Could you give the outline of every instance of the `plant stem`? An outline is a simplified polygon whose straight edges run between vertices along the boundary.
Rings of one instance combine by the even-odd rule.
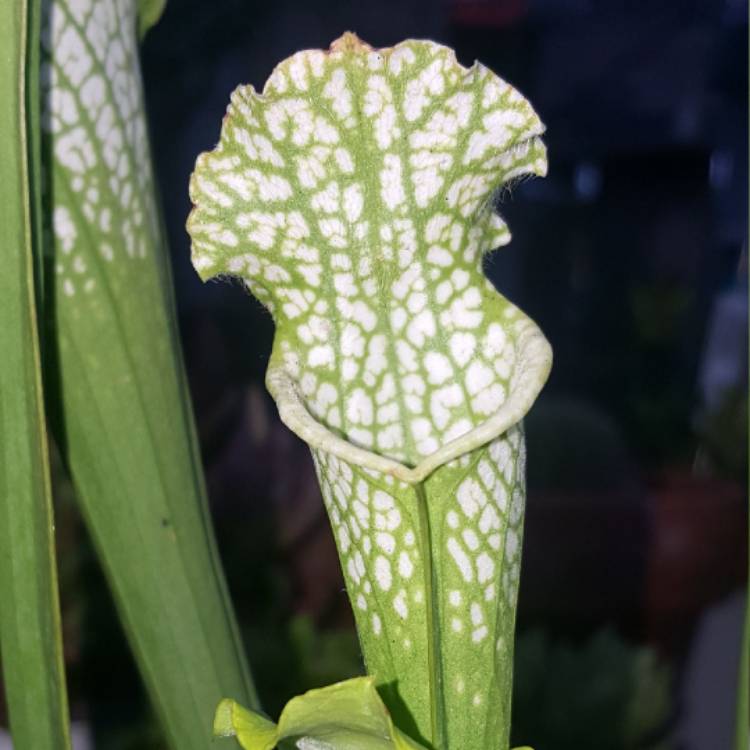
[[[439,612],[437,604],[437,587],[435,566],[432,557],[432,546],[430,522],[424,483],[420,482],[414,486],[418,509],[420,554],[423,561],[425,596],[425,604],[427,609],[428,669],[429,679],[431,726],[431,742],[435,750],[445,750],[445,713],[442,663],[441,661]]]

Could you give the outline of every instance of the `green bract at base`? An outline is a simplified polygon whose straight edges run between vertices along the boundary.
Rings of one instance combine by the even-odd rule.
[[[225,700],[218,707],[214,723],[214,733],[219,736],[236,736],[244,750],[271,750],[278,745],[305,748],[356,748],[364,750],[424,750],[423,746],[414,742],[393,726],[389,713],[379,696],[372,677],[363,677],[342,682],[320,689],[312,690],[291,700],[284,708],[277,725],[256,712],[248,711],[234,701]]]
[[[525,448],[520,422],[547,379],[552,350],[535,324],[493,288],[482,272],[485,253],[511,239],[507,227],[493,209],[497,192],[511,180],[547,172],[542,123],[520,93],[479,64],[464,69],[450,49],[428,41],[407,41],[388,49],[373,49],[347,33],[326,51],[302,51],[278,65],[260,95],[247,85],[234,91],[216,150],[199,156],[190,188],[195,207],[188,221],[195,267],[204,279],[225,275],[239,277],[272,314],[277,328],[266,380],[284,422],[310,445],[336,539],[366,663],[397,726],[422,744],[442,750],[495,750],[508,747],[514,626],[525,493]]]
[[[374,678],[364,677],[349,680],[319,689],[312,690],[291,700],[282,711],[278,725],[256,712],[247,710],[231,699],[224,700],[218,707],[214,722],[214,733],[220,737],[235,737],[244,750],[273,750],[276,746],[317,750],[425,750],[424,746],[413,741],[396,728],[375,687]]]

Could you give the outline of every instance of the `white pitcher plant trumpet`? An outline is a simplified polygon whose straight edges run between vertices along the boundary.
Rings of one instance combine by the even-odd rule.
[[[242,85],[232,95],[217,148],[200,156],[189,189],[195,207],[188,221],[195,267],[203,279],[224,275],[239,277],[272,314],[277,329],[266,380],[285,424],[309,444],[334,532],[368,672],[398,729],[383,745],[341,744],[309,727],[297,733],[299,747],[411,747],[415,743],[441,750],[506,750],[509,740],[513,639],[525,497],[525,450],[521,422],[548,377],[552,349],[534,323],[495,290],[481,269],[485,253],[511,240],[507,226],[494,210],[496,192],[514,178],[546,174],[543,126],[526,99],[478,62],[466,70],[450,49],[429,41],[406,41],[391,48],[375,50],[348,32],[325,50],[303,51],[280,63],[260,94]],[[246,732],[245,747],[274,747],[255,742]],[[222,731],[233,731],[224,705]]]

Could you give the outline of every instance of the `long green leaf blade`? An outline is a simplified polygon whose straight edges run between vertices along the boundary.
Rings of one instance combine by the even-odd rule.
[[[0,251],[3,261],[0,286],[3,320],[0,329],[0,351],[3,359],[0,368],[0,601],[0,646],[4,680],[15,747],[39,750],[64,750],[70,747],[54,546],[54,525],[52,513],[35,302],[32,225],[38,205],[32,206],[29,167],[29,151],[34,145],[28,131],[39,121],[26,106],[27,74],[33,79],[37,71],[27,57],[27,50],[38,38],[35,10],[27,1],[0,5],[0,97],[4,103],[0,110]]]
[[[44,33],[46,142],[54,276],[50,307],[57,339],[56,362],[58,393],[49,395],[62,408],[55,420],[56,432],[143,677],[173,748],[204,750],[211,738],[211,719],[216,705],[224,695],[257,704],[215,550],[173,313],[169,277],[155,202],[138,61],[136,0],[94,0],[88,4],[56,0],[49,6]]]
[[[234,701],[224,699],[217,709],[213,730],[220,737],[235,736],[244,750],[272,750],[277,747],[320,748],[327,750],[426,750],[424,746],[415,742],[394,726],[391,716],[376,688],[374,677],[359,677],[310,691],[289,701],[283,710],[277,726],[260,714],[245,709]]]

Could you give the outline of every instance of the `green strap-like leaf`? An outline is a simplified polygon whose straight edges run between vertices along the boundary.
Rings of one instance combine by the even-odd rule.
[[[215,548],[172,307],[169,275],[155,200],[138,59],[136,0],[52,1],[47,10],[44,33],[44,109],[50,225],[50,265],[54,272],[49,313],[57,350],[51,352],[50,403],[61,406],[53,424],[144,679],[173,748],[205,750],[210,740],[210,717],[219,699],[228,695],[252,705],[256,703]]]
[[[34,282],[36,240],[33,235],[40,207],[33,199],[32,176],[39,152],[31,131],[39,124],[36,109],[28,106],[28,95],[36,92],[37,65],[28,51],[39,40],[37,7],[21,0],[0,5],[0,150],[0,256],[4,261],[0,277],[0,305],[2,309],[0,379],[0,659],[14,745],[18,749],[67,750],[70,746],[54,547],[54,522],[51,504],[45,422],[42,403],[40,356]]]
[[[365,677],[352,679],[319,689],[312,690],[291,700],[283,709],[278,725],[230,700],[222,701],[217,710],[214,725],[215,734],[226,737],[235,736],[244,750],[271,750],[277,746],[298,748],[302,750],[417,750],[426,750],[394,727],[388,711],[379,695],[372,678]]]
[[[277,332],[266,381],[285,423],[310,444],[337,542],[367,664],[399,728],[439,749],[494,750],[508,745],[512,646],[524,500],[524,443],[519,423],[545,382],[552,361],[549,346],[533,322],[495,291],[481,270],[484,253],[510,240],[507,227],[494,211],[494,195],[507,181],[547,171],[541,123],[525,98],[483,66],[460,67],[451,50],[431,42],[411,41],[377,51],[347,33],[327,51],[301,51],[277,67],[260,95],[248,86],[234,91],[216,150],[200,156],[191,182],[193,263],[203,278],[226,274],[240,277],[273,314]]]

